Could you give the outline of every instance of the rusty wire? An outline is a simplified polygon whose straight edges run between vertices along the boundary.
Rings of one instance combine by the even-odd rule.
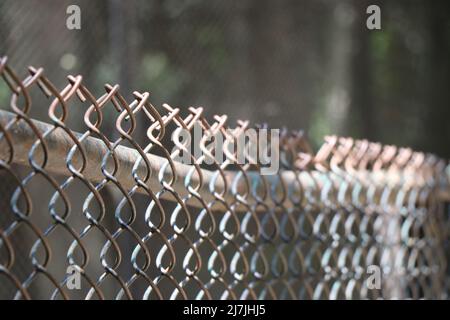
[[[239,121],[233,127],[223,115],[206,120],[201,107],[183,110],[165,105],[159,110],[151,104],[149,92],[134,92],[130,104],[121,93],[118,85],[104,85],[105,93],[97,99],[83,83],[82,76],[68,76],[66,85],[61,91],[45,77],[43,69],[30,67],[26,78],[22,81],[8,65],[6,57],[0,59],[0,74],[11,95],[9,111],[0,111],[0,184],[10,184],[12,192],[0,195],[7,208],[0,208],[5,219],[0,220],[0,297],[20,299],[46,298],[57,299],[363,299],[390,298],[447,298],[448,282],[446,248],[448,241],[448,223],[445,193],[447,189],[446,163],[438,157],[404,148],[334,136],[326,137],[319,151],[313,152],[302,132],[282,130],[280,134],[280,168],[276,175],[262,176],[260,164],[237,164],[237,154],[224,146],[226,158],[222,163],[214,158],[214,143],[209,143],[214,134],[222,134],[226,145],[238,139],[250,125],[247,121]],[[192,130],[196,124],[205,131],[200,143],[202,155],[187,165],[177,161],[177,156],[187,148],[185,144],[172,144],[168,139],[177,127]],[[32,90],[49,99],[48,119],[32,119]],[[382,272],[382,287],[373,289],[367,285],[368,266],[378,266]],[[82,276],[81,290],[69,290],[66,269],[70,265]],[[70,118],[84,124],[84,132],[76,132],[69,123]],[[41,195],[39,188],[50,190],[48,198]],[[206,168],[202,162],[208,157],[214,162]],[[114,123],[112,134],[106,129],[105,123]],[[34,181],[40,181],[38,189],[31,187]],[[51,254],[60,249],[63,254]]]

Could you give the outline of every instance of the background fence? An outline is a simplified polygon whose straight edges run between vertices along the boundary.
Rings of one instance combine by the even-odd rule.
[[[119,83],[125,94],[133,90],[150,91],[154,104],[169,102],[175,106],[205,106],[205,115],[212,119],[215,113],[226,113],[232,121],[248,119],[255,123],[269,121],[276,128],[304,129],[317,149],[326,135],[335,134],[378,141],[384,144],[406,145],[415,149],[434,153],[446,159],[450,159],[449,92],[447,85],[450,81],[450,2],[445,0],[428,1],[424,0],[287,0],[282,2],[267,0],[223,1],[219,0],[132,0],[127,1],[51,0],[1,0],[0,5],[0,54],[9,56],[15,66],[39,65],[44,67],[49,78],[58,84],[65,80],[65,73],[82,74],[85,82],[97,97],[103,93],[102,84],[111,81]],[[366,9],[372,3],[381,7],[381,30],[369,31],[366,26]],[[67,30],[66,25],[66,9],[73,3],[81,8],[81,30]],[[35,108],[33,117],[46,116],[46,110]],[[8,93],[0,91],[0,101],[7,103]]]
[[[81,76],[68,76],[63,86],[54,84],[46,77],[43,69],[30,67],[26,76],[20,78],[9,66],[6,58],[2,58],[0,65],[3,92],[8,92],[9,109],[0,111],[0,293],[1,298],[149,298],[315,299],[404,298],[448,298],[448,184],[446,162],[433,155],[362,140],[329,136],[315,153],[301,131],[282,130],[280,137],[280,170],[274,175],[261,175],[259,164],[238,164],[236,151],[229,149],[224,162],[202,163],[205,157],[214,155],[214,143],[207,143],[214,133],[222,134],[226,145],[238,140],[249,126],[247,121],[229,122],[226,116],[205,117],[202,108],[175,109],[168,105],[158,108],[151,105],[148,92],[123,92],[118,85],[105,85],[103,94],[94,97]],[[204,155],[193,159],[193,165],[185,165],[175,158],[187,147],[183,144],[174,144],[171,135],[178,128],[193,130],[194,125],[200,125],[205,131],[200,144]],[[82,277],[80,290],[69,290],[67,266],[73,266]],[[381,288],[368,287],[370,265],[381,270]],[[37,108],[41,117],[32,116]]]

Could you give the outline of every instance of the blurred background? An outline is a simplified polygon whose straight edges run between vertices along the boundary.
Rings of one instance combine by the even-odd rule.
[[[273,128],[303,129],[317,149],[326,134],[336,134],[414,148],[450,159],[450,0],[400,0],[287,0],[283,1],[255,0],[228,1],[210,0],[118,0],[100,1],[78,0],[0,0],[0,54],[9,56],[9,63],[22,78],[26,76],[28,66],[44,67],[46,76],[61,89],[67,85],[67,74],[83,74],[84,82],[97,98],[104,93],[103,83],[119,83],[129,102],[134,90],[151,92],[151,102],[157,107],[166,102],[175,107],[203,106],[210,118],[215,114],[227,114],[233,123],[238,119],[249,119],[253,124],[266,122]],[[47,206],[54,191],[43,178],[35,177],[28,187],[35,203],[32,221],[43,230],[54,222],[48,214]],[[35,240],[24,229],[14,234],[18,256],[14,271],[23,281],[33,269],[27,257]],[[5,172],[0,173],[0,226],[8,226],[15,220],[9,203],[16,186]],[[50,237],[56,257],[64,257],[72,238],[59,229]],[[381,8],[381,30],[367,30],[367,6],[375,4]],[[67,30],[67,6],[77,4],[81,10],[81,30]],[[72,211],[79,213],[88,192],[75,182],[74,192],[70,192]],[[42,104],[34,98],[31,116],[48,122],[48,101]],[[97,257],[105,241],[102,235],[93,233],[87,241]],[[10,90],[0,80],[0,108],[9,109]],[[42,278],[30,287],[31,292],[51,292],[52,288]],[[114,211],[114,192],[104,187],[102,196],[110,203],[109,213]],[[80,230],[88,223],[79,215],[71,215],[74,229]],[[112,231],[118,226],[112,214],[103,221]],[[12,287],[0,286],[0,298],[10,298]],[[99,276],[103,271],[102,266],[94,259],[92,268]],[[62,279],[66,270],[55,265],[53,271]],[[131,248],[136,244],[125,236],[120,243]],[[132,275],[133,267],[126,265],[120,267]],[[135,229],[144,234],[144,226],[138,224]],[[175,206],[167,202],[168,213]],[[105,284],[115,289],[116,283]],[[81,132],[87,130],[79,123]]]
[[[227,113],[233,120],[241,118],[257,123],[265,122],[276,128],[305,129],[314,145],[320,144],[323,135],[332,133],[405,146],[436,153],[443,157],[450,158],[450,128],[448,124],[450,93],[450,2],[443,0],[374,1],[356,0],[219,1],[181,0],[122,1],[118,0],[102,1],[0,0],[0,53],[9,56],[11,65],[24,74],[28,65],[43,66],[50,79],[63,87],[67,74],[81,74],[97,96],[102,93],[104,83],[119,83],[125,93],[135,90],[150,91],[154,105],[166,102],[175,107],[204,106],[209,115]],[[81,30],[67,30],[66,25],[66,9],[71,3],[81,7]],[[367,30],[366,25],[366,7],[376,3],[381,9],[381,30]],[[0,96],[3,107],[6,95],[4,89]]]

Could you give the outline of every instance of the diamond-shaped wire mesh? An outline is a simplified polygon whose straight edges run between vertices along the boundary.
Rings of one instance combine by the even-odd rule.
[[[397,147],[348,138],[326,137],[323,146],[314,154],[301,131],[281,130],[279,140],[280,168],[275,175],[261,175],[261,166],[249,160],[244,164],[237,161],[236,150],[225,147],[225,162],[215,159],[216,134],[223,135],[224,145],[232,144],[244,134],[250,123],[241,120],[234,126],[228,123],[226,116],[216,116],[210,121],[204,117],[202,108],[179,109],[164,105],[162,109],[153,107],[147,92],[134,92],[130,100],[121,94],[117,85],[105,85],[105,93],[96,99],[85,85],[81,76],[68,76],[66,85],[61,91],[45,77],[43,69],[30,67],[28,76],[21,80],[3,58],[0,62],[2,85],[10,91],[10,109],[0,113],[0,297],[7,299],[69,299],[316,299],[447,298],[447,260],[448,232],[446,163],[435,156]],[[204,131],[200,144],[202,155],[191,157],[191,164],[181,163],[177,156],[187,151],[185,143],[175,143],[171,138],[179,127],[192,132],[196,125]],[[33,104],[33,97],[39,95],[48,99],[48,118],[38,120],[31,117],[32,109],[45,107]],[[74,272],[82,277],[79,289],[71,286]],[[380,287],[370,281],[375,269],[380,271]],[[213,161],[208,166],[204,162],[206,157]]]

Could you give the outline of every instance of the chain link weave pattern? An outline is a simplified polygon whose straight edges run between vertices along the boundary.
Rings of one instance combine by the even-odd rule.
[[[0,298],[7,299],[335,299],[448,298],[448,235],[449,225],[446,201],[441,195],[447,190],[446,162],[433,155],[367,141],[333,136],[326,137],[318,151],[314,153],[301,131],[281,130],[279,142],[280,168],[276,175],[261,175],[261,168],[257,163],[238,164],[236,152],[225,147],[238,140],[251,125],[246,121],[239,121],[233,126],[224,115],[207,119],[202,108],[175,109],[167,104],[158,109],[151,104],[149,92],[134,92],[127,100],[116,85],[104,85],[104,95],[96,98],[83,82],[82,76],[68,76],[62,91],[46,77],[43,69],[29,67],[27,76],[22,79],[13,71],[5,57],[0,60],[0,80],[10,95],[9,110],[0,110]],[[201,156],[191,156],[191,164],[182,164],[177,158],[187,147],[170,139],[178,127],[191,131],[195,126],[202,127]],[[204,165],[205,158],[214,159],[214,134],[224,136],[225,161]],[[45,106],[32,101],[48,100],[47,115],[38,121],[31,115]],[[80,275],[80,287],[72,289],[70,276],[75,273]],[[379,288],[368,285],[377,271],[381,271]]]

